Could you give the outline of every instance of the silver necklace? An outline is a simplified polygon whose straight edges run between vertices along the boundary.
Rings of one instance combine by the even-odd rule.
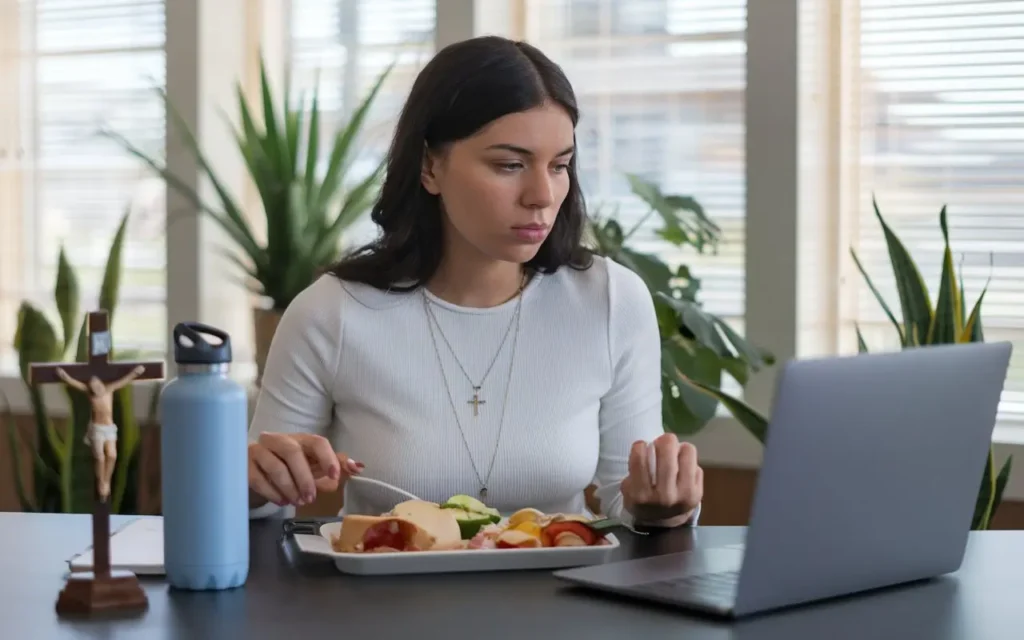
[[[473,406],[473,414],[474,418],[479,416],[480,405],[485,405],[486,401],[480,398],[480,392],[484,383],[489,375],[502,351],[518,315],[522,299],[522,294],[527,280],[525,274],[517,293],[518,298],[516,311],[511,320],[491,362],[479,383],[475,383],[461,362],[450,342],[446,336],[431,308],[429,300],[424,292],[423,296],[426,310],[430,317],[432,337],[435,324],[442,338],[473,391],[472,398],[466,402]]]
[[[505,418],[520,325],[522,302],[522,286],[519,292],[520,297],[510,327],[515,324],[516,330],[514,334],[509,364],[509,371],[495,445],[488,468],[486,478],[482,477],[476,465],[452,395],[451,390],[444,372],[442,361],[436,339],[428,300],[424,294],[424,305],[428,318],[427,318],[435,353],[445,386],[446,393],[471,464],[480,485],[479,495],[481,499],[486,499],[488,492],[487,485],[491,476],[501,438]]]

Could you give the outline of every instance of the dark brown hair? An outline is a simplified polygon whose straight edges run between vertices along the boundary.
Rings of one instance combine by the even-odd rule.
[[[427,283],[440,264],[443,250],[443,215],[438,197],[427,192],[420,182],[424,148],[442,152],[445,146],[474,134],[489,123],[508,114],[529,110],[549,101],[559,104],[570,116],[575,127],[580,117],[573,88],[559,66],[532,45],[495,36],[484,36],[455,43],[439,51],[418,75],[401,113],[389,151],[383,185],[370,217],[380,230],[379,238],[346,255],[330,272],[344,280],[364,283],[380,289],[411,290]],[[569,164],[570,188],[547,239],[525,267],[536,272],[551,273],[564,266],[585,270],[591,263],[591,253],[581,243],[587,222],[585,203],[578,181],[575,154]]]

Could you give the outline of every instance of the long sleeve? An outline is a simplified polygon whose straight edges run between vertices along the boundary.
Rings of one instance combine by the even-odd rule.
[[[334,404],[333,391],[341,349],[342,317],[341,302],[343,294],[340,284],[331,277],[323,277],[298,295],[283,313],[271,344],[249,431],[249,441],[256,441],[262,432],[324,433],[331,421]],[[249,513],[252,518],[264,517],[277,512],[280,508],[269,503]]]
[[[641,440],[649,442],[663,434],[661,372],[661,341],[653,299],[643,280],[635,273],[617,264],[609,262],[608,284],[609,318],[609,355],[613,378],[611,387],[602,398],[599,414],[600,452],[595,481],[597,488],[595,494],[605,515],[633,522],[632,515],[624,509],[620,488],[622,480],[628,475],[629,452],[634,441]],[[700,508],[688,524],[696,524]]]

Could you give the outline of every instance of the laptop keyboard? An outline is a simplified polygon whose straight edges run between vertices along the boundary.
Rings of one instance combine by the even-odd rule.
[[[720,572],[694,575],[649,583],[633,586],[637,589],[670,598],[677,598],[687,600],[695,600],[721,606],[730,606],[735,598],[739,575],[738,571]]]

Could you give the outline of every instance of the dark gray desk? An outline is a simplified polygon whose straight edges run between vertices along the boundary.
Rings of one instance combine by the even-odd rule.
[[[738,639],[743,640],[780,639],[936,640],[949,639],[992,640],[1024,638],[1024,531],[973,533],[963,569],[953,576],[915,586],[777,613],[730,624],[653,606],[599,596],[567,587],[543,571],[392,577],[363,577],[340,575],[329,561],[298,555],[291,543],[281,541],[279,520],[253,524],[251,574],[245,588],[219,594],[171,592],[160,579],[143,578],[150,600],[150,611],[135,620],[65,622],[55,616],[54,601],[63,583],[66,559],[90,543],[90,522],[85,516],[0,513],[0,638],[22,639],[93,638],[353,638],[359,632],[374,638],[444,637],[459,640],[579,638],[627,640],[634,638]],[[743,528],[700,528],[624,540],[623,556],[643,556],[743,541]]]

